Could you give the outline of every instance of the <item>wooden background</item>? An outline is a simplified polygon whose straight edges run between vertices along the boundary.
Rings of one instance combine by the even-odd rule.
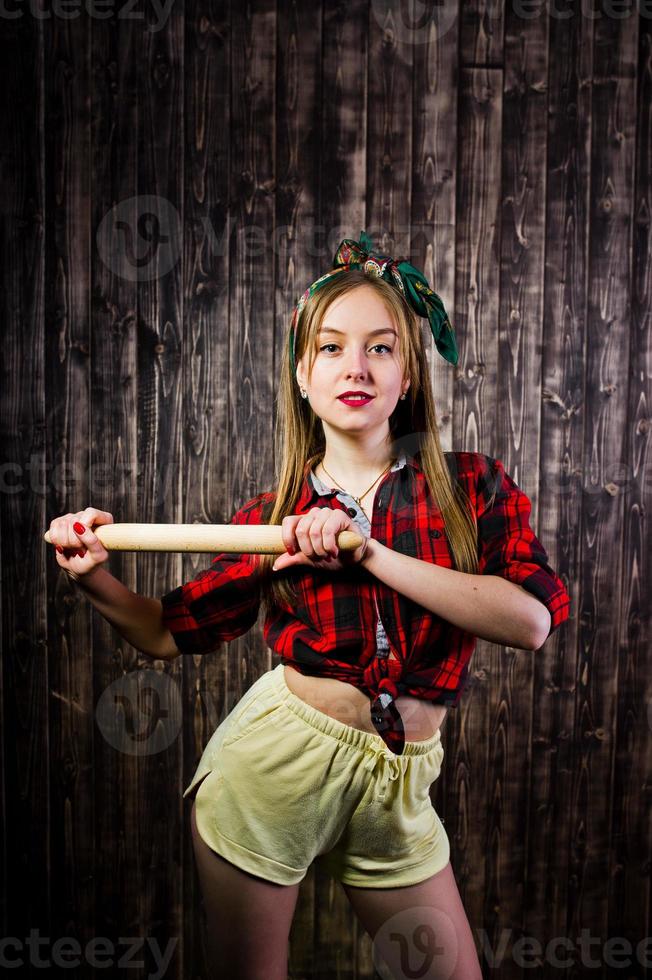
[[[148,0],[126,14],[35,17],[25,5],[0,18],[2,326],[2,638],[0,771],[2,932],[25,941],[31,927],[50,939],[44,957],[58,937],[152,937],[175,950],[166,978],[204,977],[200,901],[184,791],[210,733],[255,679],[274,664],[260,627],[211,656],[162,664],[126,645],[59,570],[41,536],[53,517],[91,505],[111,511],[116,521],[224,522],[245,499],[272,485],[275,378],[289,314],[302,288],[329,267],[337,241],[365,229],[424,269],[449,309],[461,349],[458,369],[431,357],[443,446],[495,454],[533,501],[532,522],[572,597],[572,616],[536,654],[478,642],[470,692],[445,722],[445,767],[431,794],[452,842],[452,863],[478,945],[495,950],[498,962],[482,959],[486,978],[557,977],[551,957],[533,972],[510,952],[519,937],[571,943],[569,977],[644,977],[644,947],[626,968],[610,969],[607,940],[637,943],[651,935],[651,838],[650,506],[652,13],[622,16],[557,4],[568,16],[525,15],[517,4],[441,3],[410,23],[403,3],[174,0],[163,24]],[[311,869],[303,884],[291,935],[291,978],[372,978],[372,942],[355,920],[341,887]],[[208,556],[115,554],[108,567],[134,591],[157,597],[207,566]],[[141,754],[120,750],[101,728],[107,706],[118,730],[141,733]],[[581,962],[581,930],[594,938],[592,970]],[[165,745],[154,752],[148,739],[157,731]]]

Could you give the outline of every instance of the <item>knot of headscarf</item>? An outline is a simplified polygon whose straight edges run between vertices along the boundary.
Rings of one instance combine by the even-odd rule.
[[[428,319],[436,347],[443,358],[455,365],[458,361],[458,352],[454,332],[441,299],[430,287],[423,273],[406,260],[397,260],[374,249],[371,238],[362,230],[359,241],[344,239],[340,243],[334,257],[332,270],[319,277],[306,289],[294,309],[290,333],[290,358],[293,375],[296,367],[295,356],[295,342],[298,319],[309,297],[322,285],[336,275],[354,268],[362,268],[367,275],[374,275],[385,280],[400,292],[414,311],[420,316]]]

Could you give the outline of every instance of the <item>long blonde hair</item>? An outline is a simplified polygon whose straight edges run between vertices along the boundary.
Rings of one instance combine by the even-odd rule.
[[[477,531],[475,518],[467,496],[458,483],[453,481],[440,444],[433,396],[419,318],[398,291],[390,284],[361,270],[349,270],[324,283],[307,301],[297,323],[295,341],[295,363],[308,351],[308,376],[310,378],[318,347],[317,335],[327,309],[337,298],[363,285],[374,289],[395,321],[400,338],[399,351],[403,377],[411,380],[406,400],[400,400],[388,421],[393,441],[418,434],[420,440],[419,461],[431,493],[442,513],[447,539],[457,570],[477,573]],[[289,353],[289,326],[285,338],[275,425],[275,499],[267,504],[263,523],[281,524],[283,517],[293,514],[301,490],[306,462],[317,465],[325,451],[325,439],[322,425],[307,400],[300,396],[296,378],[292,370]],[[284,574],[270,571],[276,555],[256,555],[256,564],[260,570],[261,599],[268,610],[278,601],[295,605],[297,595]]]

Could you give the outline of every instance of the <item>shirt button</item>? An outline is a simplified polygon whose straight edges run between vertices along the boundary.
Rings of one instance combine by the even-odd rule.
[[[348,506],[347,511],[348,516],[353,517],[357,516],[357,512],[354,507],[349,507]]]
[[[430,532],[431,536],[435,538],[439,538],[441,535],[441,531],[437,529],[432,529]]]

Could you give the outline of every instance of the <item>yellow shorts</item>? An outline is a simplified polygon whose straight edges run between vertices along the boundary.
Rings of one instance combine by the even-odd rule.
[[[381,888],[417,884],[443,869],[450,859],[449,839],[429,796],[429,787],[439,776],[444,753],[439,729],[428,741],[406,741],[403,755],[394,755],[378,734],[361,731],[321,712],[295,695],[286,684],[282,662],[255,682],[211,736],[184,798],[196,791],[196,818],[199,834],[210,847],[239,868],[270,881],[286,885],[301,882],[313,861],[340,882],[360,887]]]

